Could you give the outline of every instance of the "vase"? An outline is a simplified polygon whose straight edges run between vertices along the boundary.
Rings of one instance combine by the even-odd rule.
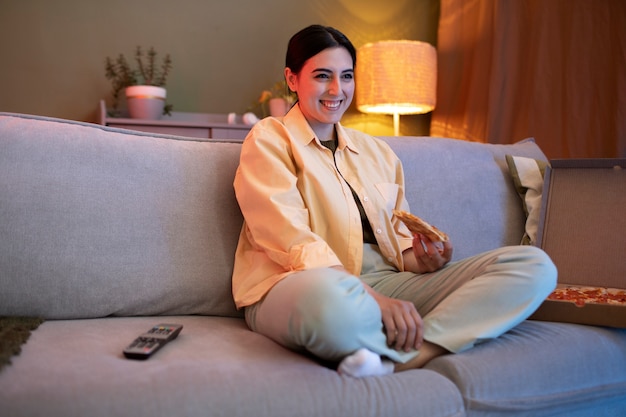
[[[273,98],[269,100],[269,112],[271,116],[276,117],[280,117],[285,116],[288,110],[288,104],[286,99],[282,98]]]
[[[162,87],[145,85],[127,87],[125,91],[129,113],[131,118],[142,119],[160,119],[164,111],[166,95],[166,89]]]

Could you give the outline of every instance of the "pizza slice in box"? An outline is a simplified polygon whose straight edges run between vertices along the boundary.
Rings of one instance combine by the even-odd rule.
[[[602,287],[580,286],[571,286],[567,285],[556,288],[548,297],[547,300],[562,301],[566,301],[574,303],[577,307],[583,307],[588,304],[600,304],[619,305],[626,306],[626,290]]]

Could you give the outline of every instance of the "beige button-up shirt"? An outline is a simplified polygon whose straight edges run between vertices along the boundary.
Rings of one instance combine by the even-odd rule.
[[[243,143],[240,159],[234,182],[235,193],[245,220],[240,235],[235,257],[233,276],[233,293],[236,304],[239,308],[253,304],[258,301],[278,282],[292,272],[315,268],[341,265],[351,273],[359,276],[363,257],[363,235],[360,214],[349,186],[357,193],[369,220],[382,254],[399,270],[403,270],[402,251],[412,246],[412,236],[406,227],[392,215],[392,209],[409,210],[404,194],[404,176],[401,162],[385,142],[360,132],[337,125],[338,145],[335,155],[322,145],[300,111],[297,104],[283,119],[266,118],[255,125]]]

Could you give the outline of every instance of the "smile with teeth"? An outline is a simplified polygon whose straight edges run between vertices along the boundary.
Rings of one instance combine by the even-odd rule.
[[[325,107],[330,110],[335,110],[339,108],[342,102],[342,100],[320,100],[320,103]]]

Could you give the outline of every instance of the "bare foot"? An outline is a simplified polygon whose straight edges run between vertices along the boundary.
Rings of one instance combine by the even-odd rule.
[[[419,353],[416,357],[405,363],[396,363],[395,365],[394,372],[399,372],[411,369],[421,368],[433,359],[449,352],[441,346],[425,341],[419,350]]]

